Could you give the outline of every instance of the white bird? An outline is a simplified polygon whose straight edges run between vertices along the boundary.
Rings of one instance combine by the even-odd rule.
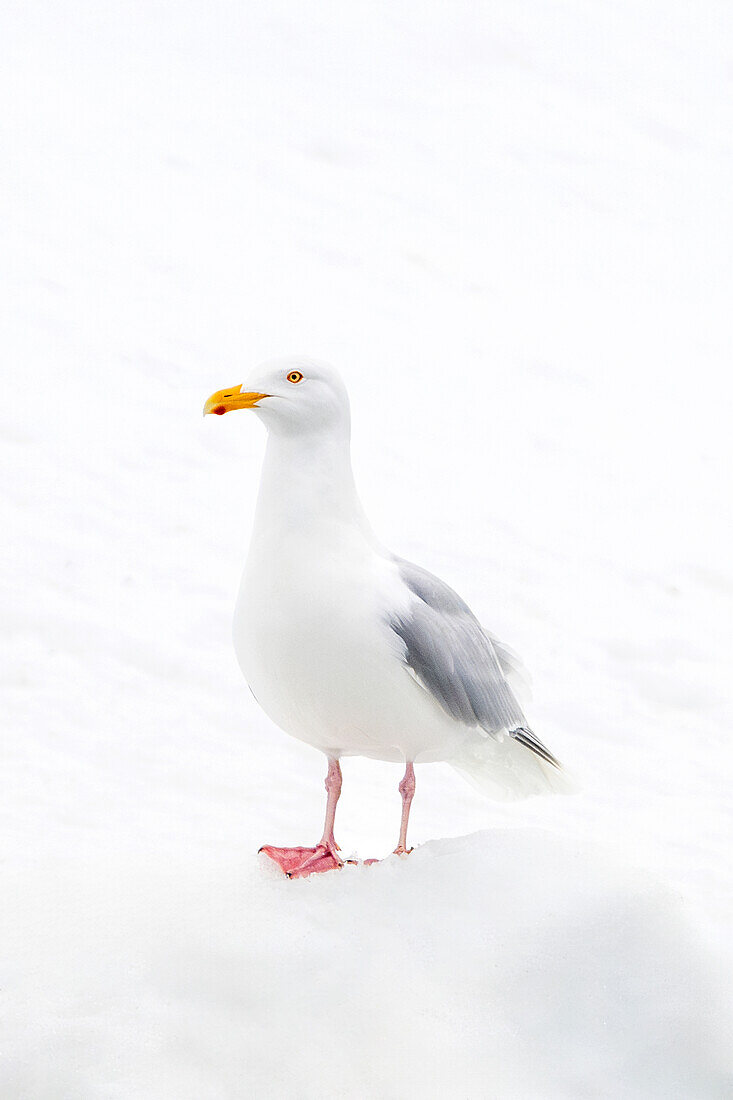
[[[375,537],[358,498],[350,460],[350,410],[347,392],[338,373],[329,365],[302,358],[289,358],[263,364],[245,384],[212,394],[203,411],[220,415],[235,409],[252,409],[269,430],[250,548],[235,609],[234,642],[239,664],[253,694],[268,716],[287,733],[321,750],[328,757],[326,817],[323,836],[315,848],[262,848],[292,878],[343,866],[334,835],[334,818],[341,787],[340,757],[354,755],[405,763],[405,774],[399,786],[403,811],[396,853],[406,854],[408,817],[415,788],[414,763],[446,760],[494,798],[516,798],[566,788],[559,763],[531,730],[509,682],[519,669],[513,655],[484,630],[458,594],[431,573],[392,554]]]

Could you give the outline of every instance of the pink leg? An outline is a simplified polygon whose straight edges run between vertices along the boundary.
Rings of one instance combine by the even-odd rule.
[[[318,847],[324,847],[333,854],[340,850],[334,838],[334,828],[336,808],[342,788],[342,775],[339,762],[334,758],[328,758],[328,769],[325,781],[325,788],[327,792],[327,804],[323,835]]]
[[[402,797],[402,812],[399,842],[394,854],[406,854],[413,850],[407,848],[407,829],[411,804],[416,788],[414,769],[412,762],[407,762],[405,774],[399,785],[398,790]]]
[[[259,850],[277,863],[289,878],[304,877],[312,873],[325,871],[342,867],[344,863],[338,855],[339,849],[334,836],[334,826],[336,807],[342,787],[342,776],[338,759],[329,758],[327,776],[325,782],[327,794],[327,804],[323,835],[316,848],[277,848],[270,846],[265,846]]]

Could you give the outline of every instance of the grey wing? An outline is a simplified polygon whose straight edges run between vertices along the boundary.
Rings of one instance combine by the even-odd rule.
[[[448,715],[465,725],[478,726],[491,736],[504,730],[549,763],[560,766],[554,757],[531,731],[520,706],[509,684],[491,636],[486,633],[463,600],[445,583],[426,570],[402,559],[396,559],[400,576],[415,598],[406,614],[393,616],[390,625],[405,645],[405,662],[420,682],[434,697]],[[507,670],[512,664],[505,655]]]

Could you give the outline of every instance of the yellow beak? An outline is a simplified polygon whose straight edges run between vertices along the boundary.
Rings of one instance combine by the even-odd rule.
[[[218,415],[237,409],[246,409],[258,407],[258,401],[270,395],[258,392],[241,392],[241,385],[215,392],[206,402],[204,406],[204,415],[211,413]]]

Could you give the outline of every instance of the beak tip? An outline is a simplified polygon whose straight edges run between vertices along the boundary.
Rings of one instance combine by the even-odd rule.
[[[227,390],[216,391],[204,404],[204,415],[211,414],[220,416],[233,409],[249,409],[258,408],[258,402],[268,395],[263,393],[255,392],[241,393],[242,386],[238,385]]]

